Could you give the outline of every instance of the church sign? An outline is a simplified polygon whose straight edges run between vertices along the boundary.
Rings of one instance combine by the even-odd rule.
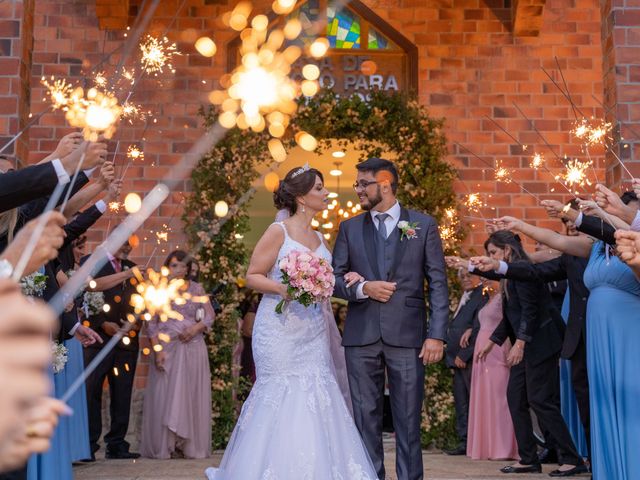
[[[330,46],[326,56],[316,61],[310,58],[302,58],[292,65],[292,77],[300,82],[303,78],[301,71],[305,64],[314,63],[319,67],[320,75],[318,82],[320,87],[331,89],[339,95],[351,95],[356,94],[365,100],[372,89],[392,92],[403,91],[417,91],[417,48],[408,40],[377,15],[359,0],[352,0],[346,5],[339,4],[334,0],[306,0],[288,18],[297,18],[303,26],[303,32],[297,42],[302,48],[312,42],[316,37],[313,33],[319,22],[326,22],[325,34]],[[236,42],[230,42],[229,71],[233,70],[239,60]]]

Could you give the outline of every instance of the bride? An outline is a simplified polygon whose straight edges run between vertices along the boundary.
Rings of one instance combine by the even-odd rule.
[[[208,468],[205,472],[209,480],[374,480],[376,474],[352,418],[344,358],[339,335],[328,301],[307,308],[296,302],[289,302],[282,314],[277,314],[274,309],[282,298],[288,299],[287,288],[282,282],[278,262],[293,250],[310,251],[330,262],[331,254],[320,233],[311,229],[311,222],[315,215],[326,208],[328,197],[321,172],[306,165],[290,170],[274,195],[275,207],[288,210],[289,217],[270,226],[256,245],[247,274],[247,286],[264,294],[256,315],[252,339],[257,379],[243,407],[219,468]],[[351,274],[354,281],[358,274]]]

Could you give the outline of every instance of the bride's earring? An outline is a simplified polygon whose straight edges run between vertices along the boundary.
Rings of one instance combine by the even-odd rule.
[[[301,207],[301,212],[304,213],[305,213],[305,208],[303,204]]]

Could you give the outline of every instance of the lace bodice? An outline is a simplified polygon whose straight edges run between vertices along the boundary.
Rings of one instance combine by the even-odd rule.
[[[308,251],[320,256],[331,263],[332,257],[323,240],[323,238],[320,232],[316,232],[320,241],[320,245],[313,251],[304,245],[292,239],[289,235],[284,222],[276,222],[275,224],[280,225],[284,233],[284,241],[280,248],[277,259],[268,276],[269,278],[280,282],[282,278],[282,273],[278,267],[280,260],[291,252],[296,250],[303,251]],[[277,297],[274,294],[273,297]]]

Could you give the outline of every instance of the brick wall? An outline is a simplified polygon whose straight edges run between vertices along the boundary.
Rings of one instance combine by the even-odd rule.
[[[536,37],[515,37],[511,32],[511,3],[507,0],[365,0],[368,6],[419,47],[419,98],[433,115],[446,117],[446,133],[450,142],[450,161],[459,169],[461,181],[455,187],[461,195],[470,190],[485,193],[491,207],[482,212],[487,216],[511,214],[557,228],[516,184],[495,184],[492,170],[454,145],[454,141],[463,144],[492,164],[496,158],[517,171],[513,177],[529,190],[546,198],[565,197],[548,172],[529,169],[529,155],[534,151],[543,151],[554,174],[560,172],[560,164],[512,105],[514,101],[532,119],[558,155],[582,155],[578,145],[568,134],[574,119],[571,106],[542,71],[542,66],[558,78],[555,56],[561,65],[574,101],[587,116],[602,117],[603,84],[607,106],[620,103],[612,115],[626,122],[639,120],[634,96],[638,88],[637,46],[640,2],[615,0],[547,0],[543,10],[540,34]],[[114,51],[124,42],[124,25],[134,26],[141,0],[31,0],[23,2],[0,2],[0,138],[16,133],[28,110],[35,114],[47,108],[39,81],[41,75],[58,75],[84,84],[106,53]],[[225,46],[235,35],[221,27],[217,19],[230,7],[203,0],[162,0],[148,28],[149,33],[162,34],[177,42],[182,55],[173,62],[177,72],[160,82],[146,78],[138,84],[131,98],[156,114],[152,121],[121,126],[109,147],[121,172],[127,162],[124,154],[130,142],[141,141],[146,161],[128,168],[124,189],[142,194],[168,173],[202,131],[197,112],[227,66]],[[185,242],[181,232],[181,193],[177,190],[140,232],[141,243],[132,256],[143,265],[152,257],[151,266],[160,264],[165,251]],[[31,164],[53,150],[57,139],[70,131],[61,112],[45,114],[28,133],[28,152],[17,150]],[[192,44],[202,34],[214,36],[219,52],[212,60],[199,56]],[[103,220],[89,233],[94,246],[119,219]],[[158,245],[148,232],[171,223],[170,244]],[[494,118],[523,144],[530,145],[527,155],[484,116]],[[475,223],[467,245],[480,247],[485,238],[481,224]],[[602,151],[592,151],[599,177],[604,179],[605,157]],[[110,72],[121,59],[117,50],[99,69]],[[609,160],[608,176],[613,179],[620,178],[614,163]],[[140,387],[147,369],[144,361],[140,368]],[[28,49],[31,31],[35,39],[32,50]],[[624,155],[633,155],[634,149],[627,149]]]
[[[33,38],[33,8],[34,0],[0,2],[0,144],[4,145],[26,125],[29,120],[28,116],[30,111],[30,84]],[[28,152],[29,133],[28,129],[14,144],[6,149],[3,154],[13,156],[23,160]]]
[[[623,160],[626,167],[635,175],[640,175],[638,144],[640,140],[640,69],[640,2],[632,0],[603,0],[601,4],[602,18],[603,73],[605,89],[605,107],[607,111],[607,120],[613,123],[621,136],[627,140],[624,144],[615,148],[615,154]],[[607,152],[607,179],[610,184],[620,184],[621,180],[627,180],[628,176],[612,152]]]

